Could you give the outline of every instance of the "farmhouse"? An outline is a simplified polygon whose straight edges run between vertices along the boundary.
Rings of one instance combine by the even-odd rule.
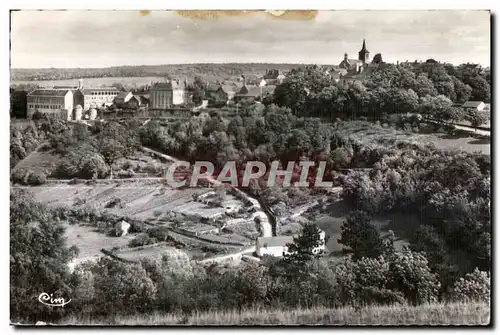
[[[27,114],[28,118],[32,118],[33,114],[37,111],[43,114],[48,114],[65,119],[69,119],[73,110],[73,92],[68,89],[38,89],[27,94]]]
[[[274,237],[261,237],[257,238],[256,243],[256,252],[257,256],[262,257],[265,255],[270,255],[276,257],[282,257],[288,250],[287,244],[293,243],[293,236],[276,236]]]
[[[463,109],[467,111],[482,111],[485,109],[486,105],[484,102],[480,101],[466,101],[462,106]]]

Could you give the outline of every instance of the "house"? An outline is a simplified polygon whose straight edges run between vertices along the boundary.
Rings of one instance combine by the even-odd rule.
[[[485,109],[486,105],[484,102],[480,101],[466,101],[462,106],[463,109],[467,111],[482,111]]]
[[[293,243],[293,236],[274,236],[272,237],[258,237],[256,241],[256,252],[257,256],[262,257],[265,255],[270,255],[276,257],[281,257],[285,255],[288,251],[287,244]]]
[[[255,101],[260,100],[261,97],[263,92],[263,87],[255,86],[250,86],[244,85],[235,95],[233,100],[237,103],[243,101]]]
[[[279,69],[272,69],[267,71],[263,78],[266,82],[267,85],[277,85],[282,83],[286,77]]]
[[[126,103],[133,97],[133,95],[130,91],[128,92],[121,92],[114,98],[113,103],[118,106],[124,105]]]
[[[244,74],[242,75],[241,76],[241,81],[243,82],[243,86],[249,85],[264,86],[266,85],[266,80],[258,75],[254,74]]]
[[[208,84],[206,90],[206,97],[208,100],[208,105],[211,107],[221,107],[227,104],[228,100],[229,100],[228,93],[223,89],[222,85],[210,84]]]
[[[237,90],[238,90],[238,87],[234,85],[230,85],[225,84],[221,85],[223,91],[227,94],[228,98],[229,101],[233,100]]]
[[[88,110],[91,108],[96,108],[106,106],[108,106],[112,104],[115,98],[120,92],[116,87],[100,87],[98,88],[84,88],[79,90],[83,96],[83,106],[84,110]]]
[[[32,118],[33,114],[37,111],[43,114],[48,114],[59,118],[66,119],[70,118],[73,108],[73,92],[68,89],[37,89],[27,94],[27,117]]]
[[[162,83],[157,83],[153,85],[150,91],[150,103],[149,105],[150,109],[166,109],[171,108],[176,105],[184,105],[187,101],[187,82],[184,80],[175,79],[173,80],[168,80]]]

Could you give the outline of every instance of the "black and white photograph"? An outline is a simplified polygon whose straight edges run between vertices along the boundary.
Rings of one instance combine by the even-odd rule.
[[[10,184],[9,281],[10,323],[11,327],[98,326],[338,326],[491,326],[492,224],[491,155],[492,89],[491,68],[493,11],[485,10],[117,10],[11,9],[10,14]]]

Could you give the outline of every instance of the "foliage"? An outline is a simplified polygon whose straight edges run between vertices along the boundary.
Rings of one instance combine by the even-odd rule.
[[[287,275],[294,276],[300,273],[304,268],[306,263],[320,255],[318,251],[320,246],[323,245],[324,241],[322,241],[319,228],[314,224],[306,224],[299,236],[293,238],[293,243],[287,244],[287,252],[283,258],[282,263],[285,268]]]
[[[71,288],[69,284],[69,274],[67,264],[75,255],[74,250],[67,247],[64,235],[64,228],[58,222],[54,221],[48,210],[40,204],[33,201],[31,195],[21,190],[13,189],[10,196],[10,312],[12,322],[25,321],[34,322],[41,319],[48,320],[58,318],[65,313],[63,309],[49,309],[37,301],[39,295],[44,292],[67,300],[71,298]]]
[[[370,222],[371,218],[364,212],[360,211],[356,211],[349,214],[346,221],[342,226],[341,239],[338,239],[338,242],[349,248],[353,255],[354,260],[366,257],[371,258],[375,258],[381,255],[384,251],[384,244],[379,232],[377,230]]]
[[[469,301],[481,301],[489,303],[491,299],[490,286],[490,277],[489,273],[480,270],[476,268],[473,272],[465,275],[465,277],[459,279],[454,285],[452,295],[454,300],[471,302]]]
[[[128,242],[129,247],[138,247],[146,245],[158,243],[156,238],[151,236],[147,233],[139,233],[131,240]]]

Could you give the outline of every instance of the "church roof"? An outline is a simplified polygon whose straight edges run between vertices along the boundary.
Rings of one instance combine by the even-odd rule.
[[[364,52],[368,53],[369,52],[366,48],[366,44],[365,39],[363,39],[363,43],[362,48],[360,51],[360,52]]]

